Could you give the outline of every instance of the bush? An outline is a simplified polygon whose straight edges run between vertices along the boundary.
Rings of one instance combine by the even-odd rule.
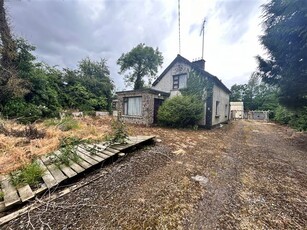
[[[307,107],[305,107],[299,111],[294,115],[293,116],[289,122],[290,126],[300,131],[306,131],[307,129]]]
[[[202,101],[197,99],[195,96],[177,96],[172,98],[165,101],[160,107],[158,111],[158,122],[162,125],[173,127],[191,127],[196,125],[203,116],[203,109],[204,109]]]
[[[281,124],[287,124],[294,128],[295,129],[301,131],[306,131],[307,129],[307,107],[305,107],[297,111],[293,111],[293,112],[288,110],[284,107],[280,106],[278,106],[275,111],[275,113],[274,120]]]
[[[9,118],[15,118],[20,122],[25,124],[30,123],[32,123],[40,118],[41,118],[43,113],[40,107],[30,103],[26,103],[24,100],[20,99],[15,99],[10,101],[4,106],[3,111],[3,115],[8,117]]]
[[[274,118],[274,120],[278,122],[278,123],[285,124],[289,124],[289,123],[293,116],[293,114],[284,107],[283,107],[279,105],[276,109],[274,115],[275,113]]]

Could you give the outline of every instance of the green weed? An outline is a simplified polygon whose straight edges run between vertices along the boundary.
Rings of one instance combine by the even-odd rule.
[[[124,122],[119,120],[117,121],[113,120],[111,125],[112,131],[112,133],[111,134],[106,136],[105,139],[111,144],[115,143],[120,144],[125,144],[128,138],[128,133],[127,128]]]
[[[12,184],[16,187],[20,187],[24,185],[29,184],[30,186],[34,186],[38,184],[41,180],[41,178],[44,172],[43,168],[42,170],[41,168],[37,162],[32,162],[32,163],[25,166],[21,169],[16,171],[11,174],[11,180]]]
[[[71,117],[65,117],[65,118],[61,120],[57,119],[49,119],[44,121],[44,124],[47,126],[56,126],[62,131],[66,131],[78,129],[80,127],[78,121],[74,119]]]

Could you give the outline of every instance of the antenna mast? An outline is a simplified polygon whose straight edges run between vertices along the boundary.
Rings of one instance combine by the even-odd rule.
[[[178,0],[178,26],[179,40],[179,45],[178,43],[179,47],[179,54],[181,54],[181,43],[180,28],[180,0]]]
[[[205,29],[204,31],[205,28],[206,18],[204,18],[201,29],[200,33],[200,37],[202,34],[202,59],[204,59],[204,33]]]

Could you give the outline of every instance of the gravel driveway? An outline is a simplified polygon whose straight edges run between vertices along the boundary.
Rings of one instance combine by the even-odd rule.
[[[131,131],[143,134],[157,135],[162,141],[127,155],[113,164],[108,165],[87,174],[84,178],[74,182],[76,184],[91,182],[81,188],[53,201],[48,201],[48,196],[34,202],[43,204],[38,208],[29,212],[1,227],[1,229],[306,229],[307,223],[307,142],[306,134],[294,132],[290,129],[275,124],[251,121],[235,121],[228,125],[211,130],[181,130],[154,128],[136,128]]]

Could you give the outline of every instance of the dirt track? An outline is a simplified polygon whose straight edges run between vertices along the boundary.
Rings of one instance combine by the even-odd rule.
[[[158,229],[306,229],[307,223],[307,142],[306,134],[296,133],[289,129],[270,123],[243,121],[237,121],[229,125],[209,131],[201,130],[195,131],[175,130],[156,128],[131,128],[134,133],[158,135],[162,142],[133,153],[112,165],[104,167],[109,173],[94,182],[55,201],[49,202],[37,209],[1,227],[1,229]],[[90,180],[100,173],[100,169],[88,175],[83,180]],[[191,178],[198,175],[203,177],[204,182],[200,183]]]

